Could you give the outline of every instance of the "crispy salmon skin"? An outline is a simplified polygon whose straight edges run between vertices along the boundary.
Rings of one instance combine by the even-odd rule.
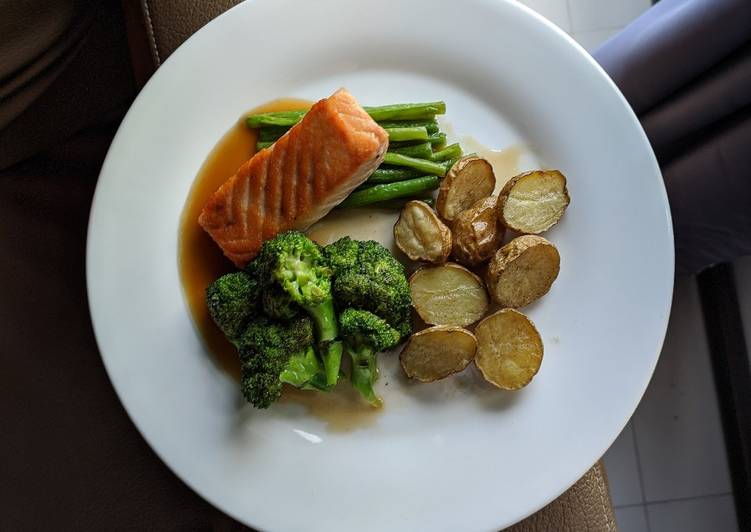
[[[323,217],[362,183],[382,161],[388,147],[388,134],[363,109],[348,91],[340,89],[331,96],[314,104],[303,119],[270,147],[257,153],[248,161],[212,195],[200,214],[198,221],[233,263],[241,268],[256,256],[263,242],[286,230],[292,229],[305,230]]]

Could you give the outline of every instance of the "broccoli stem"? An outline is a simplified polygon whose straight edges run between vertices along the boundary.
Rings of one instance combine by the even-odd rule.
[[[337,384],[340,372],[343,348],[341,341],[332,341],[321,345],[320,350],[325,372],[326,385],[326,389],[329,389]]]
[[[323,362],[326,378],[326,384],[330,387],[334,386],[338,380],[341,362],[342,350],[341,342],[335,340],[339,335],[338,322],[334,308],[333,299],[328,299],[318,305],[304,308],[312,318],[317,335],[319,349],[319,353]]]
[[[389,147],[388,152],[395,153],[417,158],[430,159],[433,154],[431,144],[427,142],[400,147]]]
[[[447,171],[444,165],[433,161],[415,158],[396,153],[386,152],[383,163],[396,166],[410,167],[427,174],[433,174],[443,177]]]
[[[384,128],[388,134],[390,142],[413,141],[418,140],[428,140],[428,130],[424,127],[396,127],[394,128]]]
[[[364,206],[389,200],[411,196],[435,189],[439,186],[440,177],[434,176],[424,176],[416,178],[392,183],[375,185],[371,187],[353,192],[351,195],[337,206],[343,208]]]
[[[461,147],[459,143],[454,143],[440,150],[433,153],[430,160],[437,161],[443,161],[460,158],[462,155],[462,151]]]
[[[352,386],[367,400],[369,404],[375,407],[382,407],[382,399],[376,395],[373,386],[378,377],[376,354],[370,347],[362,347],[356,350],[348,346],[347,349],[352,361],[352,365],[350,379]]]
[[[379,167],[369,176],[366,182],[372,184],[389,183],[417,177],[421,175],[417,170],[406,168],[387,168]]]
[[[302,389],[319,389],[326,387],[325,377],[322,377],[323,373],[323,367],[312,346],[310,346],[305,350],[292,355],[286,365],[279,378],[283,382]]]
[[[395,120],[410,120],[433,119],[435,115],[444,114],[446,109],[445,102],[439,101],[437,102],[397,104],[373,107],[364,107],[365,111],[376,121]],[[253,114],[246,117],[246,125],[250,128],[258,128],[264,126],[284,126],[289,127],[294,125],[305,115],[306,111],[289,111]]]
[[[274,144],[275,141],[258,141],[256,144],[256,150],[259,151],[263,149],[267,148]]]

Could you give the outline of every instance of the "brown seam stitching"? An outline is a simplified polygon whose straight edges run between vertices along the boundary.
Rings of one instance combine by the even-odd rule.
[[[148,26],[148,30],[149,40],[152,48],[152,52],[158,68],[160,66],[161,62],[156,42],[155,34],[153,26],[152,19],[150,13],[150,9],[148,4],[148,0],[142,0],[142,5]]]
[[[613,530],[612,525],[612,521],[609,517],[609,512],[607,511],[607,507],[605,503],[605,499],[603,489],[603,483],[605,480],[600,474],[600,481],[596,482],[597,483],[598,491],[600,496],[600,500],[603,512],[603,515],[608,516],[606,519],[607,525],[607,529],[609,532]]]

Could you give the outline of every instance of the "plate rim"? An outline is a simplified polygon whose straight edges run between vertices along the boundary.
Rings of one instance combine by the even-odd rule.
[[[179,480],[212,506],[240,523],[253,527],[258,526],[226,507],[222,502],[183,474],[160,448],[152,442],[133,413],[118,386],[103,346],[101,327],[97,322],[92,294],[93,233],[96,220],[98,199],[101,195],[100,179],[112,156],[113,148],[124,134],[134,109],[139,105],[164,70],[164,65],[173,63],[185,52],[186,44],[208,28],[212,28],[243,9],[249,9],[249,5],[272,0],[246,0],[220,14],[190,36],[162,62],[136,96],[122,120],[114,136],[100,170],[91,203],[86,234],[85,267],[88,306],[96,343],[108,379],[129,419],[148,446]],[[650,166],[657,176],[663,177],[656,157],[646,134],[634,111],[618,87],[602,67],[573,37],[530,7],[514,0],[475,0],[487,4],[506,4],[509,8],[521,11],[564,39],[569,46],[573,46],[615,94],[636,130],[649,157]],[[555,495],[546,498],[545,504],[524,513],[511,524],[519,522],[541,510],[562,495],[599,462],[629,421],[642,399],[655,370],[665,339],[672,306],[672,298],[668,297],[665,308],[665,313],[659,328],[661,332],[649,369],[630,408],[631,416],[620,423],[620,427],[596,460],[572,479],[560,490],[551,490]],[[674,231],[669,201],[663,179],[661,179],[660,195],[666,223],[665,229],[670,242],[674,244]],[[675,249],[671,245],[666,257],[671,265],[667,288],[669,295],[673,293],[675,282]]]

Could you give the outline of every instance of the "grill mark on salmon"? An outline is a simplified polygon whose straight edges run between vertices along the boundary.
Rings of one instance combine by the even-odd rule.
[[[283,222],[285,225],[293,223],[296,213],[296,192],[295,181],[298,171],[297,167],[298,163],[297,150],[288,150],[284,165],[282,167],[282,210]],[[290,137],[289,143],[294,145],[295,139]],[[287,134],[297,136],[296,131],[291,131]]]
[[[290,142],[283,142],[279,148],[280,153],[278,157],[269,160],[269,167],[266,188],[268,198],[266,202],[268,209],[263,232],[264,235],[276,235],[279,226],[285,224],[281,216],[282,199],[281,192],[283,175],[282,168],[286,160],[287,148]]]
[[[342,88],[330,97],[316,103],[299,123],[270,147],[257,153],[212,195],[199,217],[199,222],[237,267],[242,267],[255,257],[263,242],[282,231],[292,229],[304,230],[324,216],[367,178],[382,161],[388,146],[388,135],[359,105],[352,95]]]

